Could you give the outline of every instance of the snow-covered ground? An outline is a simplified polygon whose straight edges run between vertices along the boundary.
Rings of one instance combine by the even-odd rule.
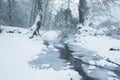
[[[30,60],[35,59],[37,54],[41,54],[39,53],[43,50],[42,49],[46,48],[46,47],[43,43],[42,39],[36,40],[38,39],[29,39],[29,37],[28,36],[24,34],[27,30],[22,29],[14,28],[8,28],[6,27],[0,35],[0,80],[70,80],[72,77],[72,80],[79,80],[80,78],[79,74],[76,71],[67,69],[68,70],[63,70],[55,71],[55,70],[51,68],[49,69],[41,70],[34,68],[30,67],[29,63],[28,63]],[[16,29],[21,32],[23,33],[21,34],[17,32],[13,33],[5,33],[10,30],[14,31]]]
[[[54,42],[55,39],[55,42],[58,38],[57,37],[59,33],[58,31],[41,31],[42,37],[36,37],[32,39],[29,39],[29,34],[25,34],[29,31],[28,30],[19,28],[15,28],[4,26],[0,27],[3,29],[2,33],[0,33],[0,80],[80,80],[81,77],[80,76],[77,72],[68,68],[66,66],[64,67],[65,64],[64,61],[59,58],[59,54],[57,49],[53,46]],[[107,66],[111,66],[113,68],[118,67],[118,66],[114,64],[107,61],[106,60],[108,59],[118,64],[120,64],[120,40],[119,40],[104,36],[105,35],[98,36],[94,36],[86,34],[83,35],[77,34],[75,40],[72,40],[72,43],[68,38],[68,44],[70,44],[69,47],[76,52],[72,53],[72,54],[79,58],[81,57],[79,56],[83,56],[85,60],[89,62],[90,64],[103,66],[103,67]],[[87,74],[95,78],[97,78],[101,80],[119,80],[119,79],[115,77],[119,77],[119,76],[112,72],[107,70],[97,68],[96,66],[90,66],[90,65],[84,68],[87,68],[85,69]],[[44,41],[50,42],[50,45],[46,46]],[[61,45],[61,43],[57,44],[54,45]],[[111,48],[116,49],[114,50],[110,50]],[[33,62],[31,65],[30,62],[33,61]],[[96,74],[102,74],[98,76]],[[94,60],[98,58],[98,60]],[[98,57],[103,57],[101,58]],[[53,44],[52,42],[53,40]]]
[[[97,78],[99,80],[118,80],[120,79],[116,77],[120,77],[120,70],[119,72],[120,64],[120,40],[108,37],[104,35],[97,35],[95,36],[90,34],[88,29],[88,32],[84,32],[80,34],[76,34],[75,37],[75,39],[66,41],[66,43],[68,43],[70,47],[70,49],[74,52],[72,53],[75,58],[81,59],[85,62],[89,63],[88,68],[87,67],[85,68],[84,66],[84,69],[86,69],[87,74],[92,77]],[[117,72],[110,70],[109,72],[108,68],[109,69],[112,68],[118,71],[118,73],[115,73]],[[102,66],[104,68],[100,68],[97,66]],[[94,65],[98,65],[96,66]]]
[[[84,48],[88,49],[92,51],[95,51],[97,54],[106,59],[108,59],[112,60],[112,61],[117,63],[120,64],[120,49],[119,51],[120,47],[120,40],[114,39],[109,37],[103,36],[81,36],[77,37],[78,39],[77,40],[79,41],[79,45],[80,45]],[[116,50],[110,50],[111,48],[115,49],[119,49],[115,51]]]

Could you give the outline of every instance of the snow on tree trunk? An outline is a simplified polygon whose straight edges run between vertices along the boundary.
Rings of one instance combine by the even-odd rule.
[[[31,29],[33,32],[31,37],[29,38],[33,38],[36,34],[37,37],[39,35],[40,37],[40,35],[39,31],[42,25],[43,16],[42,3],[43,3],[42,0],[37,0],[36,3],[38,7],[37,7],[39,11],[35,21]]]
[[[32,27],[31,26],[31,31],[33,31],[32,36],[29,38],[33,38],[35,35],[39,35],[40,37],[40,35],[39,31],[42,25],[41,24],[42,20],[42,16],[41,18],[42,14],[41,16],[38,14],[34,23]]]

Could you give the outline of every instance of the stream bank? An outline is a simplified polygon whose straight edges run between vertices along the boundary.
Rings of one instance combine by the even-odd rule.
[[[108,72],[114,72],[117,76],[112,76],[113,77],[116,79],[114,80],[119,80],[119,77],[120,71],[118,71],[118,69],[107,66],[101,66],[96,64],[92,64],[88,62],[91,61],[98,61],[102,59],[101,57],[97,55],[96,56],[92,56],[96,53],[91,51],[90,51],[80,47],[80,46],[73,45],[65,43],[58,41],[52,42],[48,42],[44,41],[45,46],[46,44],[47,49],[45,50],[43,50],[47,53],[39,54],[39,56],[36,60],[32,60],[30,63],[30,64],[35,66],[39,68],[40,69],[44,69],[42,68],[48,69],[52,67],[53,69],[58,70],[65,69],[69,68],[74,70],[78,72],[81,77],[82,75],[82,79],[85,80],[107,80],[109,76],[110,77],[111,77],[109,74],[108,76]],[[50,64],[48,65],[47,65],[43,67],[42,63],[43,64]],[[74,46],[75,50],[73,48]],[[78,54],[73,54],[76,53]],[[79,79],[81,80],[81,78]]]

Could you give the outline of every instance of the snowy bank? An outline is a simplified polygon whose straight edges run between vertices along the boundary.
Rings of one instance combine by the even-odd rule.
[[[71,70],[64,70],[56,71],[52,69],[42,70],[36,69],[29,66],[28,62],[32,59],[36,58],[37,56],[35,55],[40,54],[41,50],[47,47],[43,44],[43,43],[42,39],[37,40],[33,39],[28,39],[30,38],[26,35],[21,34],[17,33],[6,33],[6,31],[17,29],[18,28],[8,28],[6,27],[2,33],[0,33],[0,65],[0,80],[70,80],[72,78],[74,80],[79,80],[80,78],[79,74],[75,71]],[[21,30],[24,32],[24,29]]]

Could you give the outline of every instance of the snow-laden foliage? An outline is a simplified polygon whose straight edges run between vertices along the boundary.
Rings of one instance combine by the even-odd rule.
[[[88,9],[85,19],[84,27],[83,25],[79,26],[82,28],[83,26],[83,28],[85,27],[87,31],[87,27],[89,31],[89,27],[96,29],[97,33],[96,31],[95,36],[96,34],[98,35],[100,34],[101,36],[101,33],[105,35],[106,35],[119,39],[119,25],[120,21],[119,17],[120,13],[119,15],[120,7],[120,1],[118,0],[90,0],[92,1],[87,0],[87,5]],[[106,30],[103,30],[104,29],[106,28]],[[101,31],[102,29],[103,31]]]

